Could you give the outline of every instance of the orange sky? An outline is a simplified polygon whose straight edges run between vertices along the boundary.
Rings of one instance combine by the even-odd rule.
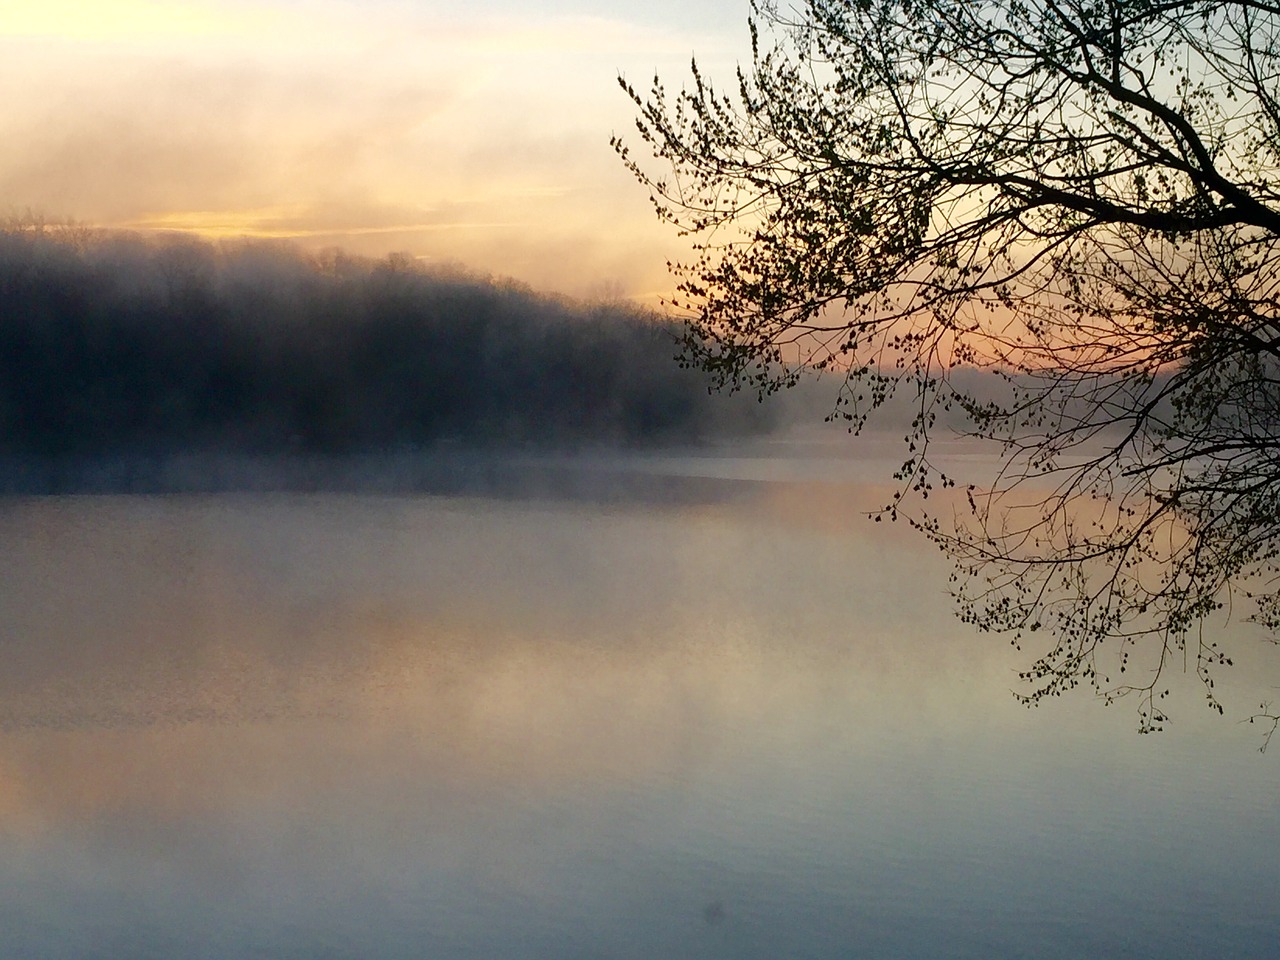
[[[670,286],[664,262],[687,248],[655,219],[642,192],[611,153],[609,136],[631,129],[633,111],[614,80],[620,71],[642,86],[657,68],[677,88],[695,51],[712,75],[726,76],[746,49],[746,0],[691,5],[670,1],[547,0],[535,4],[496,0],[255,0],[0,0],[0,213],[33,212],[108,226],[191,229],[206,234],[293,237],[311,246],[338,245],[370,255],[403,250],[428,260],[449,261],[579,296],[627,295],[648,299]]]

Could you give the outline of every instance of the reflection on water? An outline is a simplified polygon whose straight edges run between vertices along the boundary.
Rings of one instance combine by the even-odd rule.
[[[1169,733],[1138,738],[1131,713],[1074,700],[1027,712],[1008,696],[1018,657],[951,620],[943,562],[913,541],[856,520],[875,495],[853,476],[745,460],[695,463],[651,456],[633,460],[631,474],[697,475],[732,483],[733,495],[687,497],[667,507],[642,498],[262,496],[13,500],[0,504],[6,571],[0,591],[0,956],[79,957],[801,958],[888,957],[1270,957],[1280,937],[1275,759],[1256,755],[1256,729],[1211,719],[1188,698]],[[1246,714],[1277,682],[1264,656],[1237,673],[1230,700]]]

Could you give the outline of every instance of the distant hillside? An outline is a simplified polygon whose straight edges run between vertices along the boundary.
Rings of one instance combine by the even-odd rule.
[[[675,364],[674,328],[628,304],[586,305],[540,295],[514,283],[427,269],[402,254],[375,262],[332,251],[315,257],[289,245],[246,241],[211,243],[180,234],[156,238],[27,225],[0,231],[0,455],[59,457],[151,455],[190,451],[344,453],[415,449],[443,441],[552,444],[669,442],[763,430],[768,409],[748,397],[709,396],[702,376]]]

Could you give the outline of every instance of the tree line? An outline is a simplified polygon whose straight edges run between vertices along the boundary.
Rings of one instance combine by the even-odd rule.
[[[331,250],[315,255],[280,243],[203,241],[183,234],[154,237],[53,226],[26,219],[0,230],[0,454],[57,457],[205,451],[335,453],[404,450],[447,440],[471,443],[641,443],[696,439],[711,433],[759,429],[764,423],[758,407],[708,395],[702,376],[673,362],[675,333],[652,313],[626,303],[588,304],[542,295],[514,282],[425,267],[403,254],[372,261]]]

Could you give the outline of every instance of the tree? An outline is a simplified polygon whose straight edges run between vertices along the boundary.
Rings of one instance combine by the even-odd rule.
[[[693,65],[691,83],[671,96],[657,77],[647,95],[620,81],[638,108],[638,132],[658,163],[638,161],[619,137],[613,147],[649,192],[659,216],[692,237],[694,258],[673,266],[679,285],[670,306],[685,319],[684,360],[709,370],[718,385],[772,393],[812,369],[839,378],[833,413],[857,431],[895,396],[909,398],[914,415],[897,495],[875,519],[906,517],[954,556],[961,616],[985,631],[1050,639],[1023,676],[1030,705],[1084,683],[1107,700],[1136,692],[1144,732],[1165,723],[1163,674],[1176,659],[1195,664],[1211,708],[1221,712],[1212,674],[1231,659],[1214,632],[1227,604],[1276,633],[1280,616],[1280,5],[1256,0],[802,0],[789,13],[767,0],[752,0],[752,58],[726,94]],[[965,433],[1000,443],[1001,471],[980,485],[940,470],[933,443],[943,418],[962,419]],[[973,386],[999,378],[1002,391]]]

